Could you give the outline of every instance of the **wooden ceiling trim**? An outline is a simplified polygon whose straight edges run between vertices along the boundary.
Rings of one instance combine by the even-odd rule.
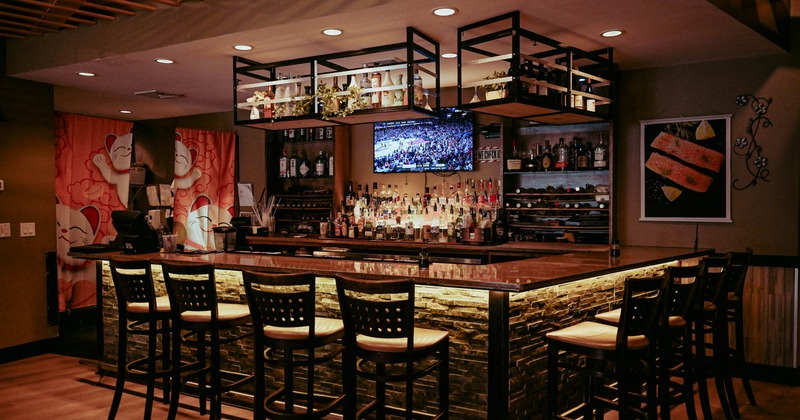
[[[65,6],[55,3],[48,3],[36,0],[18,0],[24,3],[39,6],[72,12],[73,13],[92,17],[105,20],[112,21],[116,19],[115,16],[111,15],[93,12],[92,11],[82,10],[78,8]]]
[[[57,22],[39,18],[27,15],[22,15],[10,12],[5,12],[0,9],[0,16],[5,16],[35,22],[41,24],[60,27],[70,29],[77,29],[78,26],[70,24],[63,22]]]

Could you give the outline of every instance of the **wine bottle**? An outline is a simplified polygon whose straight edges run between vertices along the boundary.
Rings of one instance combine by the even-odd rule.
[[[596,112],[596,100],[590,97],[586,97],[585,102],[585,111]],[[592,80],[587,78],[586,82],[584,85],[584,91],[589,94],[594,94],[592,86]]]
[[[537,168],[536,167],[536,156],[534,153],[533,149],[530,149],[526,158],[525,157],[524,166],[524,170],[528,172],[535,172]]]
[[[574,154],[576,163],[575,168],[577,170],[585,170],[589,169],[589,157],[585,148],[580,138],[576,138],[577,145]]]
[[[539,66],[536,78],[539,83],[537,86],[537,94],[541,100],[546,100],[550,96],[547,86],[543,85],[543,83],[550,83],[550,76],[546,68],[543,63],[539,63]]]
[[[386,70],[382,76],[382,80],[381,87],[385,89],[380,92],[381,100],[381,107],[391,107],[394,102],[394,96],[392,91],[388,89],[393,84],[391,77],[390,71]]]
[[[512,172],[516,172],[521,170],[522,164],[522,160],[519,155],[517,147],[516,139],[512,139],[512,153],[510,157],[506,161],[506,167],[507,171]]]

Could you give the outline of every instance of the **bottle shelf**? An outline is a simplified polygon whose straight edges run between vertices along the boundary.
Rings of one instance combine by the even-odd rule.
[[[407,27],[405,42],[270,63],[261,63],[241,57],[234,57],[234,124],[270,130],[357,124],[373,122],[428,118],[436,116],[440,105],[439,43],[412,27]],[[372,95],[379,94],[382,106],[388,92],[392,103],[379,107],[372,108]],[[379,74],[378,80],[389,74],[388,82],[373,85],[371,74]],[[322,90],[321,85],[336,87],[339,91]],[[359,82],[369,76],[370,86]],[[254,106],[258,111],[255,117],[251,115]]]
[[[577,124],[603,121],[610,118],[611,112],[614,73],[613,50],[609,48],[595,51],[583,51],[520,27],[520,13],[516,11],[463,26],[458,29],[459,35],[458,55],[460,59],[458,101],[459,107],[477,112],[552,125]],[[504,93],[498,98],[489,98],[487,93],[499,90]]]

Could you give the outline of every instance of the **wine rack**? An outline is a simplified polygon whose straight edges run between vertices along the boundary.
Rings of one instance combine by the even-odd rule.
[[[333,195],[331,190],[309,190],[301,190],[291,194],[274,194],[276,201],[275,221],[277,231],[287,233],[318,233],[320,222],[329,218],[333,209]]]
[[[583,170],[551,170],[544,172],[504,171],[504,204],[508,220],[510,241],[597,243],[609,243],[612,217],[611,169],[592,169]],[[517,122],[517,127],[506,134],[504,156],[509,157],[513,154],[511,144],[515,143],[523,150],[534,150],[545,142],[556,144],[560,138],[570,139],[579,137],[587,141],[601,138],[609,140],[609,158],[611,149],[611,123],[590,123],[570,125],[529,126],[524,122]]]
[[[547,124],[573,124],[608,120],[611,115],[614,69],[612,48],[593,51],[583,51],[525,29],[520,25],[520,13],[516,11],[458,28],[458,107],[483,113]]]
[[[342,52],[270,63],[261,63],[242,57],[233,57],[235,102],[234,107],[234,124],[270,130],[356,124],[432,117],[438,113],[440,103],[439,60],[440,52],[438,42],[412,27],[407,27],[405,42]],[[384,75],[391,74],[390,82],[368,87],[355,86],[350,90],[351,82],[356,83],[363,75],[376,73]],[[365,97],[374,94],[381,96],[389,92],[395,100],[387,105],[367,108],[356,104],[365,102]],[[329,88],[336,87],[336,91],[323,93],[322,84]],[[347,109],[353,111],[345,115],[331,111]]]

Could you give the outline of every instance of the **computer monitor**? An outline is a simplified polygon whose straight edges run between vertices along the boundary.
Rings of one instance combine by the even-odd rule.
[[[148,224],[145,215],[139,211],[131,210],[116,210],[111,213],[112,224],[117,232],[117,236],[113,243],[115,248],[127,253],[145,253],[158,251],[158,243],[157,232],[151,229]]]

